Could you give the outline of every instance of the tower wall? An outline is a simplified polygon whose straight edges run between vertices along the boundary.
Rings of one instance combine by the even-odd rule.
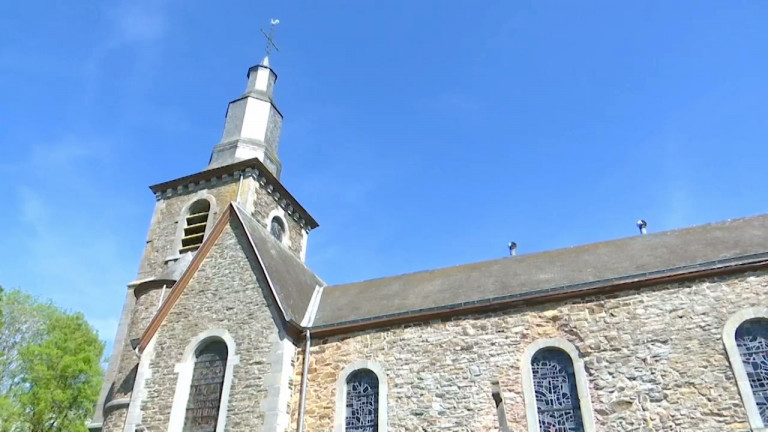
[[[176,246],[185,221],[183,219],[185,208],[198,199],[208,199],[211,203],[210,215],[207,227],[208,231],[218,218],[220,209],[225,207],[229,202],[237,200],[237,194],[240,181],[239,175],[235,176],[231,175],[200,184],[185,187],[170,194],[163,194],[158,197],[148,235],[147,244],[141,262],[138,276],[139,280],[158,276],[168,269],[168,265],[181,258]]]
[[[266,57],[262,63],[249,69],[246,92],[229,105],[222,141],[214,147],[209,165],[205,171],[153,186],[156,202],[136,280],[129,284],[127,298],[102,392],[90,430],[109,432],[133,432],[143,414],[139,408],[145,395],[142,390],[153,356],[139,359],[131,343],[141,337],[157,312],[159,306],[191,261],[196,251],[208,236],[225,208],[232,202],[238,202],[268,231],[274,217],[279,217],[284,227],[282,245],[301,260],[305,257],[308,231],[318,225],[279,182],[281,165],[277,152],[283,119],[272,98],[276,77]],[[208,211],[204,229],[199,218],[205,212],[195,203],[206,199]],[[279,414],[280,420],[269,420],[271,411],[266,410],[264,422],[285,423],[287,412]],[[282,352],[283,337],[274,336],[270,347]],[[213,291],[216,287],[199,287]],[[253,361],[264,361],[263,357]]]

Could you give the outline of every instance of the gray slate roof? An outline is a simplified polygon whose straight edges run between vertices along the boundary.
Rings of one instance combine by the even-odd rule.
[[[261,261],[268,278],[287,320],[291,320],[300,323],[308,307],[315,288],[325,284],[294,255],[283,246],[263,227],[241,207],[233,202],[233,207]]]
[[[622,239],[441,269],[328,287],[324,289],[313,328],[321,328],[413,314],[524,298],[539,294],[560,293],[641,280],[657,276],[672,275],[765,259],[768,255],[768,215],[764,215],[683,229]]]

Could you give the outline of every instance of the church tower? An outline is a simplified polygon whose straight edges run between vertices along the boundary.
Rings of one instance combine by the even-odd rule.
[[[134,393],[134,383],[147,379],[151,371],[140,368],[137,346],[142,335],[165,300],[172,294],[173,288],[207,238],[219,218],[231,202],[235,202],[274,237],[280,245],[301,261],[305,258],[308,233],[319,225],[279,181],[282,166],[278,156],[278,147],[283,117],[272,98],[277,77],[266,56],[261,63],[248,69],[245,92],[229,104],[221,141],[214,146],[208,166],[200,172],[151,186],[156,202],[136,280],[129,283],[124,307],[104,383],[89,430],[110,432],[139,430],[142,395]]]

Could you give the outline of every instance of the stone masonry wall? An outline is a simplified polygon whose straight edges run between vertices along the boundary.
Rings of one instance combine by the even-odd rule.
[[[226,329],[234,339],[239,362],[234,368],[226,427],[226,431],[261,431],[264,420],[264,400],[267,394],[271,369],[270,358],[279,327],[274,314],[275,307],[265,294],[266,283],[258,269],[250,264],[256,260],[251,252],[244,253],[241,247],[248,242],[243,233],[229,225],[222,234],[155,335],[156,344],[150,365],[151,375],[145,383],[146,396],[142,404],[142,425],[149,431],[167,430],[178,376],[173,367],[182,360],[182,353],[194,337],[207,330]],[[289,409],[286,400],[285,413]]]
[[[139,360],[131,345],[131,340],[140,337],[154,315],[162,292],[162,288],[155,288],[139,293],[135,301],[127,334],[122,347],[118,371],[105,399],[105,403],[121,399],[130,399],[132,392]],[[105,417],[104,432],[122,431],[123,421],[112,421],[112,418],[124,418],[127,405],[123,405],[106,413]],[[166,289],[166,295],[170,291]]]
[[[504,394],[507,418],[512,431],[527,431],[521,377],[521,359],[528,344],[543,338],[565,338],[580,350],[586,366],[597,431],[749,431],[742,402],[720,336],[728,316],[744,308],[767,303],[768,273],[760,272],[638,289],[605,296],[595,296],[497,312],[367,331],[315,341],[311,354],[305,430],[316,432],[333,431],[337,378],[346,365],[359,360],[375,360],[384,367],[389,387],[389,431],[498,431],[498,423],[491,395],[491,380],[499,379]],[[300,350],[295,367],[295,380],[299,383],[303,359]],[[299,385],[295,386],[293,407],[297,407]],[[295,428],[297,412],[291,416]]]
[[[183,210],[186,205],[198,199],[204,195],[210,195],[215,199],[217,207],[213,217],[209,219],[211,225],[217,221],[220,214],[229,203],[236,200],[239,183],[239,176],[237,177],[229,177],[225,180],[218,179],[213,184],[206,182],[206,187],[196,188],[192,190],[185,189],[184,193],[177,193],[170,197],[163,196],[157,201],[147,239],[147,243],[139,269],[139,279],[157,276],[166,268],[166,260],[179,254],[174,248],[179,225],[186,222],[181,219]]]
[[[250,179],[244,187],[247,187],[247,203],[246,210],[263,226],[269,230],[267,219],[271,213],[279,208],[278,204],[275,200],[269,193],[265,185],[261,185],[256,181]],[[296,256],[301,258],[302,256],[304,230],[289,214],[283,214],[282,216],[286,223],[286,228],[290,242],[288,249]]]

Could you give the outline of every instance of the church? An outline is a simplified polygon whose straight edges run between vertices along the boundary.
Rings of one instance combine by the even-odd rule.
[[[298,432],[524,431],[533,432],[656,431],[768,431],[768,216],[760,216],[556,250],[341,285],[328,285],[305,264],[308,236],[319,224],[281,182],[279,143],[283,117],[273,98],[277,77],[267,57],[248,70],[245,92],[229,103],[221,141],[213,147],[208,167],[196,173],[151,186],[156,203],[137,277],[127,285],[124,307],[100,397],[88,427],[92,432],[220,432],[229,431]]]

